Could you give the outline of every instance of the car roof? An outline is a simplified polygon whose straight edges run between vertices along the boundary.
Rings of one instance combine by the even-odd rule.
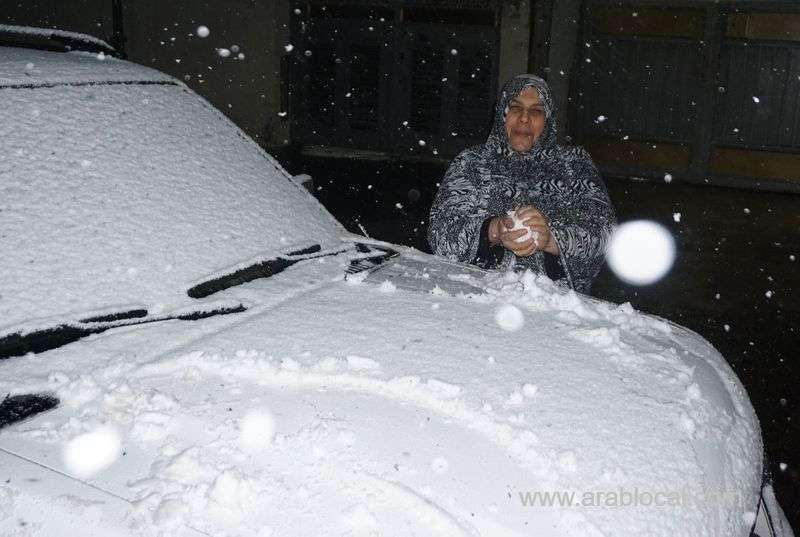
[[[101,84],[106,83],[162,83],[183,84],[176,79],[158,71],[113,57],[109,54],[78,51],[58,52],[13,46],[0,46],[0,87],[19,86],[37,87],[62,84],[67,85]]]

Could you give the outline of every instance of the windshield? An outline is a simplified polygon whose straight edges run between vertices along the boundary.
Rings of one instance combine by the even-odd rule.
[[[138,307],[154,310],[185,305],[191,285],[236,263],[319,244],[325,249],[338,242],[343,230],[336,221],[273,161],[216,110],[177,84],[152,83],[0,88],[3,107],[0,135],[3,148],[0,164],[0,253],[5,263],[0,289],[0,331],[45,318],[73,319],[91,312]]]

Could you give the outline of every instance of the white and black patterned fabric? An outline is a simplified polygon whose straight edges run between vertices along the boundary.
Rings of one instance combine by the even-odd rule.
[[[587,293],[603,262],[606,242],[615,224],[615,214],[604,183],[590,157],[583,148],[558,146],[556,140],[556,108],[546,81],[532,75],[519,75],[505,84],[498,98],[492,130],[485,144],[466,149],[455,158],[446,173],[431,209],[428,239],[435,254],[489,268],[512,270],[529,269],[562,281],[578,292]],[[489,252],[486,231],[490,219],[527,204],[536,206],[548,220],[551,232],[559,247],[560,255],[555,257],[538,250],[532,257],[520,258],[499,246]],[[505,128],[505,119],[510,101],[528,87],[537,89],[546,114],[545,128],[531,149],[524,153],[517,153],[510,147]]]

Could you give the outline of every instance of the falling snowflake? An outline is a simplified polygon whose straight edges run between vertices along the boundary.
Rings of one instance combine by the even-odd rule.
[[[617,227],[612,236],[606,253],[609,266],[616,275],[626,282],[637,285],[645,285],[653,283],[665,275],[673,265],[675,254],[675,242],[669,232],[662,226],[655,222],[645,220],[629,221]]]
[[[196,35],[201,38],[205,38],[209,36],[210,35],[210,31],[208,27],[203,25],[197,27],[196,31]]]
[[[121,453],[121,441],[119,433],[113,428],[109,426],[104,426],[91,432],[87,432],[72,439],[63,447],[63,461],[69,471],[82,478],[88,478],[110,466],[115,462]]]

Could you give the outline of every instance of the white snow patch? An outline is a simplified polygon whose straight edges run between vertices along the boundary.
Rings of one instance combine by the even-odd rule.
[[[461,392],[461,387],[457,385],[433,378],[426,381],[427,388],[437,396],[446,399],[451,399],[457,397]]]
[[[502,329],[508,331],[517,331],[525,324],[525,318],[523,312],[517,307],[512,304],[503,304],[496,309],[494,318],[498,326]]]
[[[364,370],[379,369],[381,365],[376,361],[372,359],[355,355],[350,355],[345,358],[350,369],[357,370]]]
[[[566,473],[573,474],[577,472],[578,468],[577,460],[574,452],[570,451],[565,451],[558,455],[557,463],[560,470]]]
[[[265,449],[271,445],[276,431],[276,426],[274,416],[266,409],[260,408],[249,411],[239,422],[239,444],[243,451],[250,453],[254,453]]]
[[[619,278],[634,285],[645,285],[653,283],[661,278],[669,271],[673,264],[675,256],[675,245],[674,240],[668,231],[658,223],[644,220],[637,220],[620,225],[614,232],[608,245],[606,255],[610,267]]]
[[[345,281],[346,281],[348,285],[357,285],[362,284],[369,274],[367,270],[353,274],[349,274],[345,277]]]
[[[522,388],[522,392],[524,396],[528,398],[532,398],[536,395],[538,391],[538,387],[536,385],[529,383],[525,383]]]
[[[379,287],[380,292],[385,293],[394,293],[397,289],[396,285],[390,281],[388,280],[384,280]]]
[[[696,383],[691,383],[686,389],[688,399],[693,400],[697,400],[701,398],[702,394],[699,385]]]
[[[439,474],[445,474],[449,469],[449,464],[448,460],[442,457],[439,457],[434,459],[431,463],[431,467],[433,471]]]
[[[67,442],[62,453],[63,460],[69,472],[81,478],[89,478],[112,465],[121,454],[121,440],[118,431],[110,426],[103,426],[93,431],[82,434]]]
[[[370,531],[378,528],[378,521],[372,511],[363,503],[359,503],[348,508],[343,514],[344,521],[355,530],[362,530],[354,532],[353,535],[376,535],[379,533],[374,533]]]

